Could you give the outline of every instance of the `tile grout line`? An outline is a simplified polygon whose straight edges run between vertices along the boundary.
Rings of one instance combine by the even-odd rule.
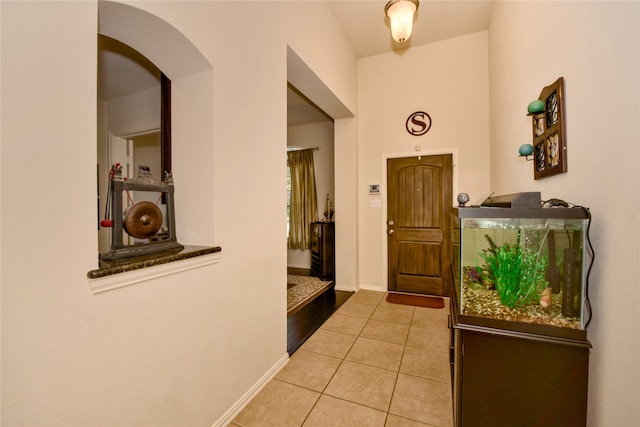
[[[303,420],[301,426],[308,420],[311,414],[318,404],[321,398],[325,396],[340,400],[347,403],[379,411],[384,413],[384,425],[386,425],[389,419],[389,415],[392,415],[418,422],[422,422],[404,416],[393,414],[390,411],[393,398],[395,394],[402,365],[406,353],[407,347],[418,348],[422,349],[422,347],[409,345],[409,338],[412,328],[422,329],[426,330],[433,329],[439,330],[441,328],[425,328],[417,326],[413,326],[416,313],[416,306],[411,306],[411,316],[406,336],[404,337],[402,345],[402,351],[397,369],[379,368],[396,374],[389,402],[385,411],[378,408],[327,394],[326,391],[329,385],[343,365],[359,338],[364,338],[381,342],[389,342],[382,339],[363,337],[362,334],[371,320],[383,323],[401,325],[390,321],[373,319],[372,317],[379,308],[385,308],[382,304],[387,293],[374,305],[352,302],[359,304],[373,306],[374,308],[370,315],[366,318],[347,314],[343,314],[336,311],[317,329],[320,331],[329,319],[337,314],[353,318],[365,319],[365,324],[355,335],[339,331],[335,331],[330,329],[324,329],[325,331],[354,336],[355,338],[342,357],[337,357],[306,350],[307,352],[333,358],[340,360],[338,366],[322,389],[319,393],[318,397]],[[448,384],[448,382],[444,381],[412,374],[403,374],[411,377],[425,379],[443,384]],[[352,363],[370,367],[376,367],[376,366],[354,361],[348,361]],[[301,386],[297,386],[308,390],[315,391]]]
[[[401,367],[402,367],[402,363],[406,350],[408,340],[411,327],[415,313],[415,308],[414,306],[411,315],[411,320],[409,324],[409,328],[407,332],[407,336],[405,337],[400,362],[394,383],[391,391],[391,395],[387,409],[386,413],[385,422],[385,427],[388,420],[390,413],[391,406],[396,390]]]
[[[359,405],[364,407],[371,408],[371,407],[353,402],[333,396],[326,394],[325,392],[327,388],[337,373],[340,368],[344,363],[347,356],[353,347],[355,343],[359,337],[364,328],[354,337],[356,337],[353,342],[345,353],[333,374],[331,376],[323,388],[314,404],[309,411],[302,422],[301,427],[305,423],[322,397],[326,395],[349,403]],[[336,314],[340,311],[338,310],[330,316],[318,329],[319,331],[324,324]],[[370,314],[366,321],[368,322],[372,316]],[[385,425],[386,423],[386,417],[388,414],[388,410],[385,419]],[[379,303],[378,304],[374,307],[378,307]],[[350,317],[356,317],[355,315]]]
[[[437,325],[437,320],[421,316],[417,306],[410,306],[409,310],[399,310],[385,304],[387,292],[383,292],[376,304],[364,304],[360,302],[352,301],[352,303],[372,307],[371,313],[366,317],[340,313],[336,310],[322,323],[314,333],[322,329],[327,332],[351,336],[353,340],[348,346],[341,357],[338,357],[301,348],[305,352],[337,360],[339,364],[319,391],[284,380],[272,378],[276,381],[289,384],[296,387],[317,393],[317,398],[313,403],[301,422],[300,427],[309,420],[311,415],[318,407],[319,402],[324,396],[356,406],[384,413],[384,427],[389,421],[389,415],[421,423],[425,423],[423,421],[390,412],[391,406],[398,388],[399,378],[408,347],[424,350],[428,349],[440,353],[449,354],[445,349],[440,349],[436,346],[424,347],[425,343],[420,339],[411,341],[416,345],[409,345],[412,329],[420,335],[420,331],[430,334],[429,330],[438,331],[443,328],[435,326],[429,327],[413,326],[415,322]],[[370,359],[361,359],[365,362],[354,360],[346,360],[360,338],[383,343],[401,344],[397,342],[388,341],[383,338],[373,338],[362,335],[371,321],[388,324],[403,325],[392,321],[373,319],[374,315],[380,308],[401,311],[411,311],[407,332],[401,343],[402,347],[398,365],[396,369],[389,368],[366,363]],[[325,393],[329,386],[336,377],[340,368],[344,366],[346,361],[358,365],[380,369],[395,374],[388,405],[383,409]],[[355,319],[364,319],[364,324],[355,334],[323,328],[328,321],[337,314]],[[404,373],[404,376],[427,380],[445,385],[451,385],[448,381],[426,377],[418,374]],[[388,312],[383,314],[389,319],[395,319],[394,314]],[[371,302],[371,298],[363,300]],[[445,326],[445,332],[449,327]],[[404,320],[403,316],[399,316]]]

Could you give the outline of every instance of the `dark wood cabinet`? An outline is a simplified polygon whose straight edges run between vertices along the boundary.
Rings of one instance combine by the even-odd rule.
[[[312,225],[311,248],[311,275],[317,277],[324,279],[334,279],[335,263],[334,265],[335,243],[335,223],[331,222],[317,222]]]
[[[588,368],[590,343],[584,338],[572,339],[466,323],[458,315],[455,302],[452,306],[451,333],[451,357],[454,418],[456,426],[563,426],[586,426]]]

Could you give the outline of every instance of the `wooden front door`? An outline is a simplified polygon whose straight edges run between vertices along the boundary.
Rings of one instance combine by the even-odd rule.
[[[388,249],[388,290],[393,291],[407,292],[443,296],[449,293],[450,245],[450,209],[452,201],[452,154],[392,159],[387,159],[387,227]]]

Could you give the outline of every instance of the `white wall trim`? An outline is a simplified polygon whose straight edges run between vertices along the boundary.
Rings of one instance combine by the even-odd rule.
[[[388,241],[386,237],[387,229],[387,159],[397,158],[425,156],[448,154],[452,154],[452,174],[453,174],[451,207],[453,205],[458,193],[458,148],[445,148],[428,151],[418,151],[399,153],[383,153],[381,161],[382,175],[381,184],[380,182],[382,209],[382,218],[381,231],[383,238],[382,253],[381,257],[382,267],[382,291],[388,291]]]
[[[311,265],[299,264],[288,264],[287,267],[289,268],[293,268],[309,270],[311,267]]]
[[[277,374],[289,361],[289,356],[287,352],[245,393],[245,394],[222,415],[211,427],[223,427],[229,425],[232,421],[250,402],[267,384],[270,380],[274,378]]]
[[[144,136],[161,132],[161,129],[158,127],[155,127],[151,128],[143,128],[135,130],[125,131],[120,135],[116,135],[122,138],[128,139],[137,137]]]
[[[376,285],[360,283],[360,289],[364,290],[382,292],[386,292],[386,288],[384,288],[380,285]]]
[[[221,256],[221,252],[209,254],[172,262],[155,266],[148,267],[94,279],[90,278],[87,279],[91,288],[93,293],[97,294],[140,283],[162,277],[218,263]]]
[[[334,289],[338,291],[357,292],[361,287],[354,288],[356,287],[341,286],[336,284],[334,288]]]

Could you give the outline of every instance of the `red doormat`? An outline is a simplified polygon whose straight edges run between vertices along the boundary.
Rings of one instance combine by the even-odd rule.
[[[386,301],[390,303],[416,306],[432,308],[444,308],[445,304],[443,298],[420,295],[406,294],[393,293],[389,293],[386,298]]]

